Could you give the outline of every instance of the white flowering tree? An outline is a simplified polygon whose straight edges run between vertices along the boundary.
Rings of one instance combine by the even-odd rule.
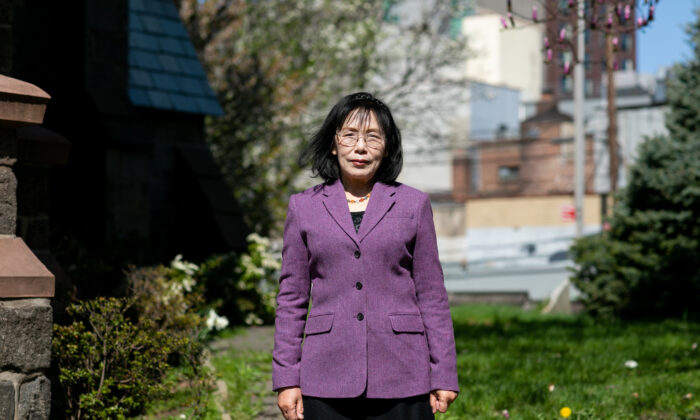
[[[440,130],[443,111],[454,103],[444,99],[456,92],[455,78],[446,70],[463,64],[465,49],[456,37],[450,38],[444,29],[461,1],[435,0],[430,8],[422,7],[417,19],[401,24],[388,19],[390,12],[405,3],[409,6],[423,4],[412,0],[369,2],[362,0],[299,0],[279,2],[234,0],[180,0],[180,13],[207,68],[209,78],[222,104],[225,116],[208,120],[207,128],[209,141],[252,231],[267,235],[280,233],[289,194],[300,187],[294,184],[301,172],[297,160],[300,148],[334,103],[347,93],[367,89],[387,101],[402,122],[418,127],[429,137]]]

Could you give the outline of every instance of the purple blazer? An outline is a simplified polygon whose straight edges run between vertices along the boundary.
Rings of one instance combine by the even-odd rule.
[[[454,334],[438,252],[430,202],[427,194],[402,184],[375,183],[359,231],[355,232],[342,184],[336,179],[291,196],[284,231],[280,288],[277,301],[273,357],[273,389],[300,385],[302,395],[330,398],[358,397],[365,389],[367,398],[402,398],[426,393],[438,389],[458,391]],[[310,296],[313,304],[306,318]]]

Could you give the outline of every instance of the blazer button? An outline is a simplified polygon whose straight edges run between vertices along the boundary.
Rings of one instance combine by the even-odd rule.
[[[360,251],[358,250],[357,249],[354,253],[354,257],[357,259],[359,259],[361,255]]]
[[[361,282],[357,282],[356,285],[357,290],[358,290],[362,289],[363,285]]]
[[[358,313],[357,315],[357,319],[360,321],[362,321],[364,319],[364,315],[362,313]]]

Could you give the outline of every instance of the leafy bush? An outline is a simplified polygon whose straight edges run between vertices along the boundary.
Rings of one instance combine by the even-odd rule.
[[[611,230],[600,235],[579,240],[572,247],[572,255],[579,266],[574,272],[572,281],[583,293],[583,300],[588,310],[595,315],[609,317],[655,317],[693,315],[700,313],[696,298],[700,292],[700,179],[700,144],[696,141],[681,141],[655,137],[643,143],[639,150],[639,157],[630,174],[630,184],[622,191],[610,222]]]
[[[278,288],[278,275],[281,264],[281,259],[277,250],[268,239],[255,234],[250,234],[247,239],[248,243],[247,253],[237,255],[233,253],[215,256],[202,263],[198,275],[206,289],[206,298],[233,324],[257,325],[268,324],[274,322],[275,306],[275,300]]]
[[[141,412],[147,403],[170,392],[176,384],[163,381],[167,370],[174,365],[182,366],[183,378],[191,392],[194,417],[205,410],[211,379],[206,369],[202,367],[202,340],[209,329],[206,324],[201,289],[193,278],[198,266],[184,261],[178,256],[169,267],[161,266],[130,269],[127,273],[128,296],[119,298],[99,298],[71,305],[67,310],[73,318],[72,324],[66,326],[54,325],[53,353],[59,372],[59,380],[66,397],[66,416],[70,419],[121,419]]]
[[[611,221],[611,230],[598,236],[577,241],[572,248],[572,254],[579,267],[574,273],[572,281],[584,294],[583,300],[590,312],[597,315],[622,317],[700,315],[697,299],[700,290],[700,140],[700,8],[697,8],[695,21],[688,28],[693,55],[687,62],[675,66],[669,81],[668,95],[670,111],[665,117],[670,137],[649,139],[640,145],[637,162],[631,167],[629,185],[620,193]]]
[[[131,299],[119,298],[98,298],[71,306],[68,311],[78,319],[70,326],[54,326],[53,354],[59,369],[59,379],[66,395],[69,419],[120,419],[141,409],[147,401],[165,392],[159,381],[168,367],[167,359],[172,349],[183,345],[178,339],[168,335],[166,331],[158,331],[153,322],[147,320],[142,324],[135,323],[126,315],[132,304]]]

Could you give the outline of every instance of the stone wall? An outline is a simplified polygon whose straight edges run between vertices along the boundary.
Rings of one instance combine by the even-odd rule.
[[[48,299],[17,299],[13,300],[0,301],[0,419],[29,419],[36,420],[49,418],[50,404],[50,382],[43,373],[51,364],[52,310]]]
[[[49,96],[36,86],[14,79],[0,75],[0,420],[48,420],[51,406],[50,383],[45,374],[51,364],[51,345],[53,318],[49,298],[54,296],[54,277],[27,246],[21,238],[15,237],[17,226],[17,179],[13,170],[20,155],[17,127],[41,123]],[[0,7],[0,22],[2,17],[2,7]]]

